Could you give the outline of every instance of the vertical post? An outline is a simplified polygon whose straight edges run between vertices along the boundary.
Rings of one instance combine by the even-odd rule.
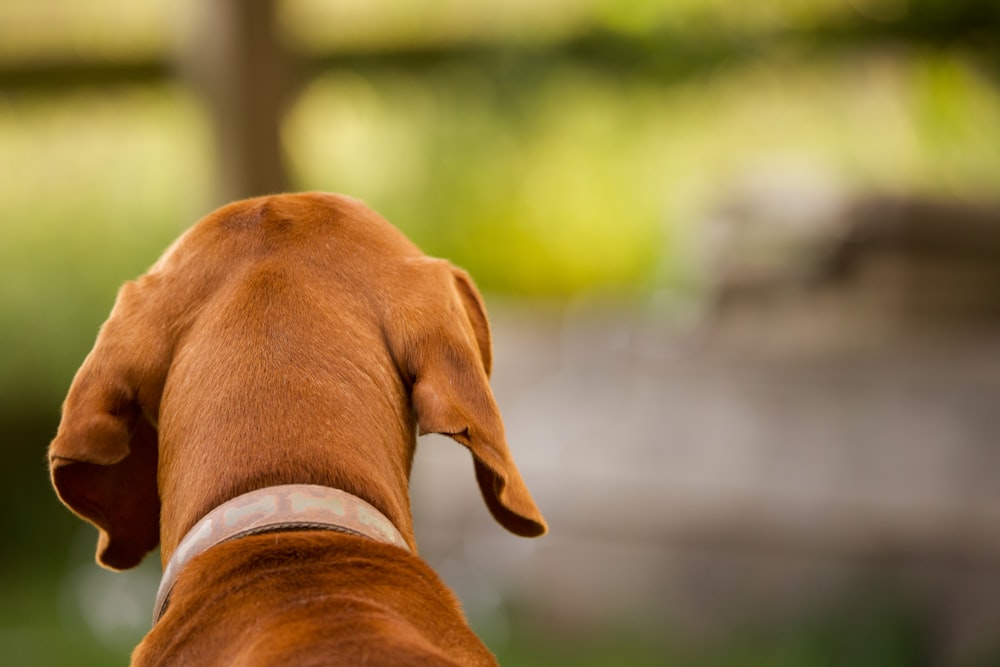
[[[282,119],[292,91],[291,60],[279,39],[275,22],[275,0],[197,0],[190,4],[194,21],[187,46],[182,53],[182,67],[199,91],[209,111],[215,141],[218,195],[221,201],[284,191],[288,186],[281,136]]]

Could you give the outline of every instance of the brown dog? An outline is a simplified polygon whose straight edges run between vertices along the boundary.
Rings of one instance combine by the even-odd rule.
[[[131,568],[159,543],[176,581],[163,590],[165,611],[133,654],[132,665],[492,665],[496,660],[470,630],[454,597],[415,552],[407,485],[417,433],[443,433],[469,448],[484,501],[497,522],[520,536],[540,536],[547,528],[510,456],[488,379],[491,363],[490,333],[481,298],[467,275],[446,262],[427,257],[394,228],[358,201],[324,193],[255,198],[222,207],[188,230],[142,278],[124,285],[95,345],[72,383],[49,455],[53,484],[64,503],[100,530],[97,561],[113,569]],[[277,526],[248,530],[207,547],[191,548],[189,533],[199,540],[214,508],[236,515],[228,501],[248,492],[289,484],[317,485],[338,496],[321,501],[342,515],[341,495],[360,518],[353,522],[283,519]],[[275,505],[269,496],[253,506]]]

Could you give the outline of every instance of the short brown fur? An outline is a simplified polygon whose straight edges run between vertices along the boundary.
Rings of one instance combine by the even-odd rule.
[[[210,509],[246,491],[277,484],[308,483],[336,487],[363,498],[387,516],[415,550],[407,491],[416,433],[444,433],[470,449],[483,499],[496,521],[519,536],[544,534],[546,525],[511,458],[488,380],[492,359],[489,327],[482,300],[468,275],[444,261],[426,257],[396,229],[358,201],[339,196],[314,193],[247,199],[217,210],[184,234],[144,276],[123,286],[113,310],[71,386],[49,455],[53,482],[62,502],[99,528],[98,562],[115,569],[132,567],[159,543],[165,563],[185,533]],[[302,531],[242,539],[212,549],[191,562],[179,576],[168,611],[134,652],[132,665],[490,665],[495,659],[469,629],[455,599],[424,561],[395,547],[335,533]]]

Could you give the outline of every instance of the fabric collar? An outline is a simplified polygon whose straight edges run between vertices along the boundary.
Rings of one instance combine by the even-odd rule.
[[[298,484],[267,487],[238,496],[215,508],[196,523],[180,542],[164,569],[155,602],[153,624],[157,622],[167,607],[172,589],[180,572],[190,560],[218,544],[246,536],[271,532],[308,529],[323,529],[361,536],[409,550],[407,543],[396,527],[380,512],[364,500],[339,489],[315,485]]]

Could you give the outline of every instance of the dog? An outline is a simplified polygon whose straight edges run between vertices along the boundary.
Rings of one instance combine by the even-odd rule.
[[[98,529],[97,563],[112,569],[131,568],[159,544],[164,570],[153,627],[132,653],[132,666],[496,665],[495,657],[470,629],[457,600],[417,553],[407,490],[417,434],[445,434],[471,451],[474,473],[486,507],[498,523],[516,535],[534,537],[548,529],[511,456],[488,378],[492,365],[491,334],[482,299],[469,275],[446,261],[428,257],[394,227],[358,200],[320,192],[250,198],[221,207],[184,232],[146,274],[123,286],[93,348],[72,381],[49,453],[51,480],[62,503]]]

